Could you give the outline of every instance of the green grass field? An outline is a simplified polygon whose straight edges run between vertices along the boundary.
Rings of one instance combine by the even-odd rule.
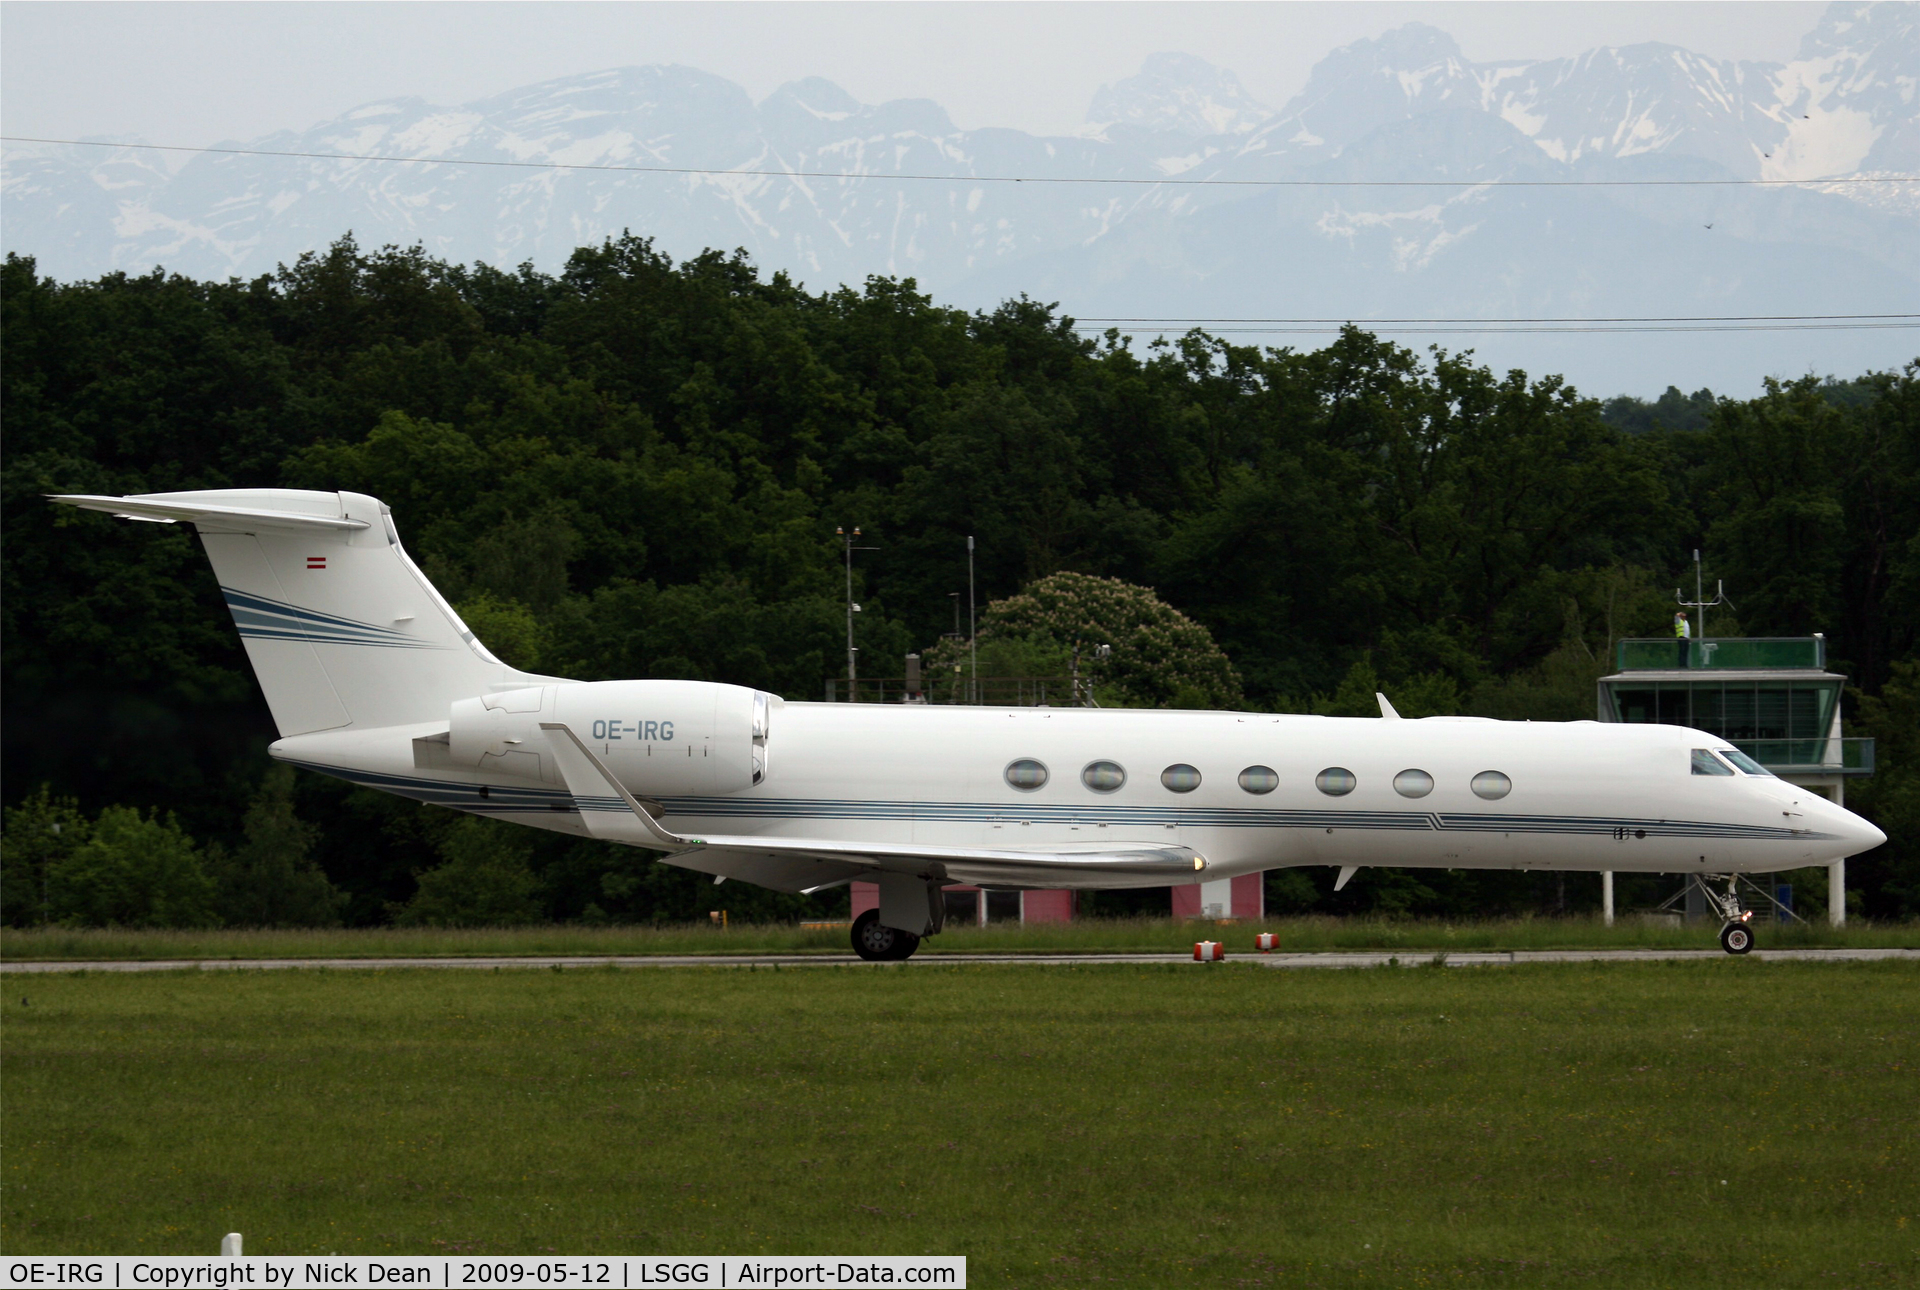
[[[213,1253],[223,1232],[241,1230],[250,1253],[952,1253],[968,1255],[973,1286],[1366,1285],[1893,1286],[1920,1280],[1920,969],[1910,964],[1723,961],[1281,973],[1244,965],[731,969],[65,974],[6,978],[0,1016],[0,1247],[6,1253]]]
[[[307,930],[142,931],[56,928],[0,930],[0,960],[30,960],[547,955],[623,955],[713,953],[848,953],[848,933],[844,927],[811,928],[790,924],[743,925],[723,929],[706,925],[607,927],[556,925],[504,929],[394,928]],[[1220,939],[1232,949],[1249,950],[1258,931],[1275,931],[1284,950],[1378,950],[1443,951],[1649,947],[1713,949],[1717,944],[1712,923],[1685,927],[1624,917],[1612,928],[1585,917],[1463,921],[1306,917],[1219,925],[1161,918],[1090,919],[1058,924],[952,926],[925,945],[923,952],[1164,952],[1184,950],[1203,935]],[[1920,947],[1920,922],[1872,923],[1858,919],[1838,930],[1824,924],[1758,927],[1759,947]]]

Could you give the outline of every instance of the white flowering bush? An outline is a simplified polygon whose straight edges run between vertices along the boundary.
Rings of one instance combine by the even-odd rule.
[[[978,633],[983,651],[993,644],[1024,647],[1020,653],[1067,660],[1078,643],[1080,676],[1091,683],[1102,701],[1128,706],[1200,708],[1232,708],[1241,702],[1241,681],[1209,631],[1159,599],[1153,590],[1116,579],[1062,571],[1031,583],[1021,594],[987,605]],[[966,659],[965,642],[945,641],[927,656],[931,665],[950,667]],[[1108,657],[1098,656],[1101,644],[1112,648]]]

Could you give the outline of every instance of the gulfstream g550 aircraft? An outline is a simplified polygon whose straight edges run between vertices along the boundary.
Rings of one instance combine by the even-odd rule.
[[[386,505],[360,493],[236,490],[54,499],[136,520],[191,523],[198,529],[281,735],[271,754],[291,764],[425,802],[663,852],[668,863],[789,892],[811,892],[860,879],[878,884],[880,906],[854,923],[854,948],[866,959],[905,958],[943,923],[942,884],[1089,889],[1170,885],[1295,865],[1384,866],[1684,872],[1728,876],[1722,944],[1738,953],[1752,944],[1730,875],[1829,863],[1883,843],[1879,829],[1808,790],[1783,783],[1717,737],[1677,726],[1507,722],[1461,718],[1371,719],[1209,712],[789,703],[736,685],[657,680],[581,682],[523,673],[493,658],[405,554]]]

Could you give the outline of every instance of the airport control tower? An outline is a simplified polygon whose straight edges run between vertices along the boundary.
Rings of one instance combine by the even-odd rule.
[[[1625,639],[1617,642],[1616,671],[1598,682],[1598,719],[1603,722],[1648,722],[1689,726],[1724,738],[1782,779],[1818,790],[1844,806],[1846,779],[1874,772],[1874,740],[1842,737],[1841,705],[1844,676],[1826,670],[1824,635],[1808,637],[1772,638]],[[1829,919],[1837,926],[1844,922],[1844,860],[1829,867]]]

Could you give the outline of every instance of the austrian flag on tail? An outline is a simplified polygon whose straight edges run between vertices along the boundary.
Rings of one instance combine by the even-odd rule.
[[[306,559],[306,566],[308,570],[322,569],[326,568],[326,556],[308,556]]]

